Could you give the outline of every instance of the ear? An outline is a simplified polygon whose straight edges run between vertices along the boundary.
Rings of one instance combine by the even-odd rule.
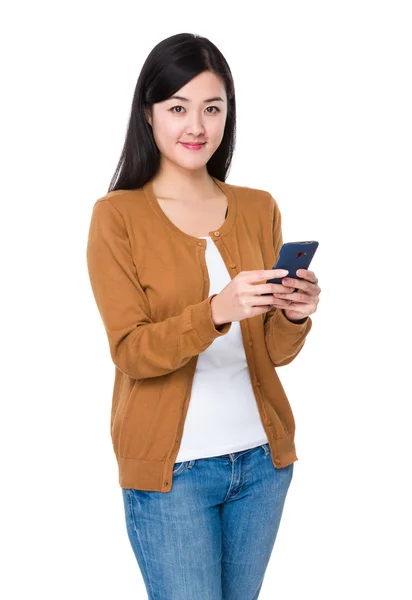
[[[145,115],[146,119],[150,126],[152,126],[152,121],[151,112],[149,108],[145,107],[144,110]]]

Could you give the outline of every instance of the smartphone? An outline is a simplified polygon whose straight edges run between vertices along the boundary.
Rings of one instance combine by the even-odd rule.
[[[287,278],[303,279],[296,275],[297,270],[302,269],[308,269],[319,244],[317,241],[302,241],[298,242],[290,242],[284,243],[280,251],[277,262],[271,269],[285,269],[289,271]],[[267,280],[267,283],[281,283],[283,278],[275,278]],[[273,295],[270,293],[264,293],[263,295]]]

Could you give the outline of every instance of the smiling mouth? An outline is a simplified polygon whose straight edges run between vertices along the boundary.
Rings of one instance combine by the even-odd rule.
[[[190,150],[193,152],[198,152],[201,150],[202,150],[205,145],[205,143],[198,144],[186,143],[182,143],[181,141],[181,144],[185,149]]]

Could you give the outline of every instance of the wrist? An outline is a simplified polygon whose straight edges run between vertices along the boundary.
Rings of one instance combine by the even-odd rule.
[[[216,294],[212,299],[210,303],[211,313],[211,317],[213,322],[216,327],[218,327],[225,323],[225,321],[220,318],[219,319],[218,313],[219,309],[218,304],[218,294]]]
[[[287,314],[287,310],[283,309],[282,310],[282,311],[287,320],[293,323],[299,324],[303,324],[307,319],[307,317],[304,317],[300,319],[292,318]]]

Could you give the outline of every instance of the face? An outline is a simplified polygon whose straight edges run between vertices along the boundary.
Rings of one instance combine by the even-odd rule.
[[[223,137],[227,113],[227,99],[223,81],[212,72],[203,72],[190,81],[170,98],[164,101],[153,105],[151,114],[147,114],[147,119],[152,127],[154,139],[159,149],[163,166],[167,163],[189,170],[203,169],[210,158],[218,148]],[[192,149],[185,147],[183,143],[202,143],[200,149]]]

